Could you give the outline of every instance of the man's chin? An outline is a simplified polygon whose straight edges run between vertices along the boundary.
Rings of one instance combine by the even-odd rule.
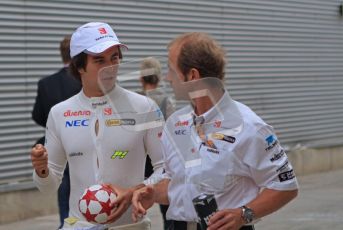
[[[107,84],[103,84],[105,85],[102,87],[100,87],[99,91],[103,94],[107,94],[113,90],[115,86],[115,84],[110,84],[111,83]]]

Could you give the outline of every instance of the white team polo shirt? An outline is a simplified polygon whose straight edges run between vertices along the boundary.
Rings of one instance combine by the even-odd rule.
[[[299,187],[291,165],[274,132],[273,128],[267,124],[249,108],[241,103],[232,100],[226,91],[217,104],[203,115],[205,121],[203,127],[206,137],[206,141],[212,142],[212,148],[198,136],[195,129],[193,108],[188,106],[172,114],[167,121],[161,138],[164,152],[164,156],[166,177],[171,179],[168,190],[170,206],[167,212],[167,219],[186,221],[197,221],[197,216],[191,200],[201,193],[209,193],[215,195],[219,210],[227,208],[237,208],[246,204],[255,198],[263,187],[278,190],[294,190]]]

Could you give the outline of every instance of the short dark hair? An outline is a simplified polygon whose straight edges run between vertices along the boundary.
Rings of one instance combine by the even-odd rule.
[[[159,60],[153,57],[147,57],[142,60],[140,68],[141,73],[141,77],[144,83],[148,84],[157,85],[159,82],[162,74],[161,67]]]
[[[83,52],[81,52],[81,53],[73,57],[69,66],[69,70],[72,76],[74,76],[77,80],[81,81],[81,76],[79,72],[80,69],[86,69],[87,61],[87,54]]]
[[[69,70],[72,76],[74,76],[77,80],[81,81],[81,76],[79,72],[80,69],[84,69],[85,71],[87,64],[87,55],[85,52],[81,52],[81,53],[73,57],[69,66]],[[119,59],[122,60],[123,58],[122,52],[120,48],[120,47],[118,48],[119,52]]]
[[[155,85],[159,83],[159,77],[156,75],[149,75],[145,76],[142,76],[142,78],[144,82],[144,83],[149,84]]]
[[[70,41],[71,37],[69,36],[65,36],[63,40],[60,43],[60,48],[59,46],[61,56],[62,58],[63,63],[66,64],[70,62],[71,61],[70,52]]]

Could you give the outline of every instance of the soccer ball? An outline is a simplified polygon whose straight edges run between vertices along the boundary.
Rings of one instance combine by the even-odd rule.
[[[79,209],[88,222],[97,223],[102,224],[107,222],[108,217],[111,213],[110,203],[115,200],[116,196],[110,188],[106,186],[102,185],[93,185],[86,189],[85,190],[79,201]]]

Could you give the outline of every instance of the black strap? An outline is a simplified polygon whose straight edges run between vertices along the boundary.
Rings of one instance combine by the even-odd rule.
[[[187,222],[183,221],[179,221],[171,220],[171,223],[168,229],[169,230],[187,230]],[[255,230],[254,226],[252,225],[248,225],[250,226],[244,226],[239,229],[241,230]],[[201,228],[199,224],[197,226],[197,230],[201,230]]]
[[[187,230],[187,222],[183,221],[181,221],[171,220],[171,223],[168,229],[169,230]],[[199,224],[197,226],[197,230],[201,230],[201,228]]]

